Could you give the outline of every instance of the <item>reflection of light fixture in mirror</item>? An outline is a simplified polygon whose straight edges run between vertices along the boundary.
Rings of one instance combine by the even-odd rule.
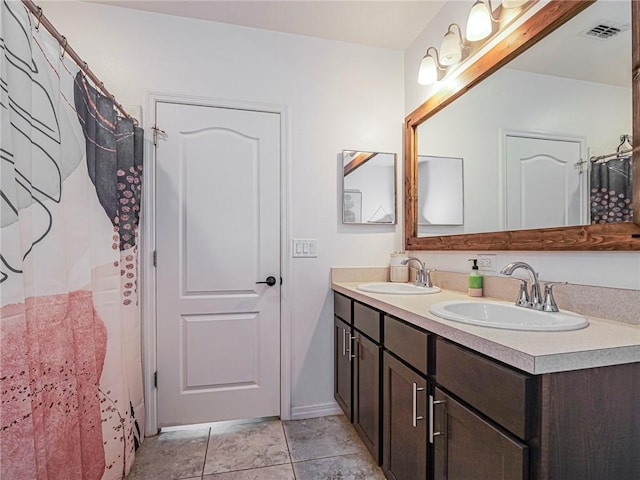
[[[492,33],[494,24],[499,21],[493,17],[491,4],[490,0],[486,3],[482,0],[477,0],[472,7],[467,21],[466,34],[466,38],[470,41],[478,41],[487,37]]]
[[[465,47],[460,26],[453,22],[449,27],[447,32],[443,38],[440,50],[440,60],[441,64],[447,66],[456,64],[462,59],[463,51]],[[453,26],[457,27],[458,33],[457,37],[453,30]]]
[[[444,70],[438,58],[438,51],[433,47],[429,47],[420,64],[418,75],[418,83],[422,85],[428,85],[433,83],[440,79],[440,73]],[[432,49],[435,53],[435,56],[429,53]]]

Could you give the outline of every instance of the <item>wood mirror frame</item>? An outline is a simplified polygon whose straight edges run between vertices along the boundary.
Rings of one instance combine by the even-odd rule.
[[[640,250],[640,168],[635,167],[633,177],[633,196],[634,222],[591,225],[467,234],[418,237],[417,212],[418,187],[417,180],[418,176],[416,143],[416,131],[418,126],[521,53],[535,44],[558,27],[596,1],[577,1],[552,0],[484,55],[459,74],[455,89],[445,86],[406,117],[404,139],[405,249],[410,250],[537,250],[552,251],[575,250]],[[640,138],[640,2],[632,1],[632,103],[633,136],[638,144]]]

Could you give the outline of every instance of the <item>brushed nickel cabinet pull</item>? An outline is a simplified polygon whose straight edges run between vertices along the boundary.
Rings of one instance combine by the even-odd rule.
[[[435,436],[439,436],[444,434],[444,432],[434,432],[434,427],[435,417],[434,413],[435,405],[447,403],[443,400],[435,401],[432,395],[429,395],[429,443],[433,444]]]
[[[417,416],[417,394],[419,391],[423,391],[426,389],[423,387],[417,387],[417,383],[413,382],[412,385],[412,424],[414,428],[417,427],[417,422],[420,420],[424,420],[424,416]]]

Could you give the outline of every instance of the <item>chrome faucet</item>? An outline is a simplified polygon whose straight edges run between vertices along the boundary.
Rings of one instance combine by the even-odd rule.
[[[419,267],[416,271],[416,279],[414,285],[429,288],[433,287],[432,281],[430,276],[431,270],[427,269],[424,264],[421,260],[415,257],[410,257],[401,261],[403,265],[408,265],[412,261],[418,262]]]
[[[500,272],[502,274],[511,276],[515,270],[520,269],[528,270],[531,282],[530,294],[527,290],[527,284],[526,280],[522,280],[519,296],[516,302],[517,306],[539,310],[542,310],[544,304],[540,292],[540,287],[538,279],[538,274],[532,266],[524,262],[513,262],[504,267]]]
[[[531,294],[527,290],[527,280],[521,280],[520,290],[516,305],[521,307],[530,308],[547,312],[558,312],[559,310],[553,295],[553,287],[557,285],[566,284],[568,282],[550,282],[545,284],[544,300],[540,294],[540,288],[538,278],[538,273],[529,264],[522,262],[513,262],[503,268],[499,273],[511,276],[515,270],[520,268],[528,271],[531,279]]]

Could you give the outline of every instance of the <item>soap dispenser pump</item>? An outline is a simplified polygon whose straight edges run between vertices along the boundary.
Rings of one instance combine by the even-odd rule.
[[[483,297],[483,276],[479,273],[479,269],[477,263],[477,259],[468,259],[473,262],[472,270],[468,278],[468,295],[472,297]]]

